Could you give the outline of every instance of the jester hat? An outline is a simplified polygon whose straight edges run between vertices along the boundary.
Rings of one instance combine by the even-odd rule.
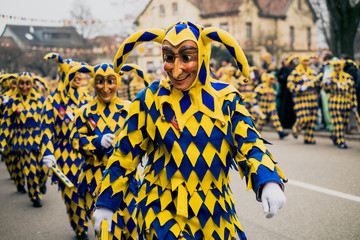
[[[123,42],[118,51],[114,59],[114,71],[119,72],[131,52],[140,44],[144,42],[156,42],[162,44],[165,40],[169,42],[174,46],[176,46],[186,40],[192,40],[198,45],[198,61],[199,65],[197,78],[193,84],[199,81],[204,85],[211,74],[209,67],[210,63],[211,48],[210,43],[214,41],[222,43],[227,49],[233,57],[240,71],[245,78],[249,78],[249,68],[247,60],[241,48],[235,39],[227,32],[214,27],[204,28],[190,22],[179,22],[166,29],[152,29],[144,30],[134,33]]]
[[[78,65],[70,69],[66,77],[65,81],[71,82],[75,77],[77,73],[83,73],[87,74],[93,78],[98,74],[105,75],[113,74],[116,76],[117,80],[117,85],[118,87],[121,83],[121,79],[120,75],[116,72],[115,72],[112,64],[99,64],[95,66],[83,65]],[[145,85],[147,86],[149,85],[149,81],[147,76],[139,66],[135,64],[127,64],[122,67],[120,72],[122,73],[127,72],[132,72],[144,80]],[[93,84],[95,88],[95,81],[93,81]]]
[[[85,64],[77,61],[78,60],[73,59],[69,59],[63,60],[63,59],[59,54],[55,53],[51,52],[53,53],[49,53],[44,56],[44,60],[54,59],[57,63],[59,67],[58,69],[59,77],[59,84],[57,89],[60,94],[64,102],[68,94],[70,89],[70,85],[71,81],[68,80],[70,79],[66,77],[71,67],[78,65],[83,65]]]
[[[44,89],[47,94],[49,91],[49,87],[47,81],[43,78],[38,76],[34,76],[33,79],[34,83],[34,87],[36,88],[38,87],[37,83],[38,83],[43,86]]]
[[[17,81],[17,76],[18,78],[17,74],[4,74],[0,76],[0,85],[2,89],[3,92],[7,91],[11,88],[11,84],[13,81]]]

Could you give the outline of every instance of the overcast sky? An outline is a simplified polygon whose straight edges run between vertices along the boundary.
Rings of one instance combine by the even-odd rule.
[[[126,14],[132,14],[136,16],[144,9],[149,0],[60,0],[0,0],[0,14],[19,17],[23,17],[40,19],[57,20],[72,19],[70,11],[75,7],[75,3],[82,3],[89,7],[93,20],[112,20],[123,19]],[[0,34],[1,34],[6,24],[29,24],[29,21],[11,20],[6,20],[0,17]],[[108,26],[104,28],[100,27],[107,35],[109,31]],[[44,25],[46,24],[37,22],[36,25]],[[111,27],[114,28],[113,24]]]

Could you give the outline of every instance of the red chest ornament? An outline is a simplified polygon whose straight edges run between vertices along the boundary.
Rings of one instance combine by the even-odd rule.
[[[171,120],[172,125],[178,130],[179,130],[179,128],[177,120],[175,116],[175,114]]]
[[[60,113],[61,118],[64,118],[65,114],[66,114],[65,109],[61,106],[59,110],[59,115]]]
[[[93,128],[94,126],[94,129],[97,125],[97,124],[92,117],[91,117],[89,121]]]

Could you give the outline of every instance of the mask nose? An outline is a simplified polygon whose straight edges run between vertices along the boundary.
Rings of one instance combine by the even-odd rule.
[[[175,58],[173,71],[172,72],[173,77],[177,79],[179,78],[179,77],[183,72],[183,71],[180,60],[179,58]]]

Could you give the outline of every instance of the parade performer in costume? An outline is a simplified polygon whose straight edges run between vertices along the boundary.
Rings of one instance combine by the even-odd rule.
[[[203,28],[190,22],[180,22],[165,30],[159,29],[151,29],[138,32],[130,36],[121,46],[114,60],[114,71],[119,71],[133,49],[142,42],[155,41],[162,44],[164,67],[168,77],[159,82],[154,82],[137,96],[130,107],[129,115],[104,174],[101,191],[96,204],[97,208],[94,213],[95,225],[99,225],[101,221],[110,219],[126,195],[129,185],[143,156],[147,155],[145,174],[139,193],[138,202],[138,226],[140,239],[226,239],[235,238],[236,234],[242,239],[246,239],[238,220],[235,210],[235,203],[230,190],[229,181],[229,168],[238,165],[241,176],[246,177],[248,188],[255,191],[257,200],[262,201],[265,213],[270,210],[268,217],[272,217],[285,202],[280,178],[285,178],[282,172],[275,164],[253,124],[249,113],[246,109],[239,93],[233,86],[213,79],[209,70],[209,64],[211,51],[210,44],[214,40],[226,45],[235,59],[244,76],[248,77],[248,64],[245,56],[235,39],[225,31],[215,28]]]
[[[45,56],[45,60],[51,59],[55,59],[59,66],[59,85],[56,91],[52,93],[47,97],[43,111],[43,118],[41,126],[42,136],[42,154],[44,163],[49,169],[54,163],[76,187],[80,170],[80,167],[84,160],[79,153],[75,153],[69,140],[74,114],[79,108],[88,103],[92,99],[80,87],[81,81],[81,77],[80,73],[73,72],[69,73],[71,66],[80,65],[80,63],[70,59],[64,60],[57,53],[50,53]],[[75,187],[69,188],[62,182],[58,180],[59,189],[65,202],[66,208],[71,226],[75,232],[78,239],[87,239],[88,223],[85,210],[85,202]],[[57,177],[54,175],[52,181],[57,181]]]
[[[288,77],[295,67],[296,65],[294,59],[298,57],[295,55],[293,55],[282,61],[282,67],[277,71],[275,75],[280,85],[280,90],[278,98],[279,102],[278,113],[280,122],[283,128],[291,129],[291,128],[295,122],[296,116],[293,107],[292,93],[289,90],[287,86],[287,81]]]
[[[19,74],[18,73],[17,88],[13,95],[9,100],[5,109],[3,117],[1,121],[0,148],[2,152],[8,143],[15,154],[14,163],[14,170],[15,180],[14,180],[19,192],[25,192],[25,177],[27,183],[28,193],[34,207],[41,207],[41,201],[42,197],[40,191],[40,171],[42,164],[39,154],[40,146],[40,135],[41,113],[45,99],[33,89],[34,82],[33,77],[30,73],[24,72]]]
[[[9,100],[13,95],[16,91],[17,87],[17,74],[4,74],[0,76],[0,85],[2,86],[0,98],[1,102],[0,107],[0,118],[4,117],[3,116],[4,110]],[[11,179],[15,181],[16,177],[16,175],[14,163],[15,153],[12,149],[13,149],[10,143],[8,143],[5,147],[5,148],[1,155],[1,160],[5,162],[8,171],[10,175]],[[20,192],[25,192],[25,189],[20,187]]]
[[[344,149],[348,148],[345,142],[345,131],[351,111],[357,111],[357,104],[356,93],[355,89],[354,82],[350,74],[346,73],[342,70],[343,62],[339,60],[332,62],[334,70],[329,79],[325,80],[323,86],[326,92],[330,93],[329,100],[329,109],[332,122],[334,129],[331,137],[335,145],[336,145],[340,148]]]
[[[114,72],[112,65],[106,64],[101,64],[94,67],[85,66],[94,78],[94,87],[96,92],[96,96],[94,100],[88,104],[82,107],[76,115],[70,138],[75,151],[79,152],[84,156],[85,160],[81,168],[81,172],[79,178],[79,192],[85,196],[87,212],[88,216],[93,220],[92,213],[94,209],[97,194],[96,189],[99,184],[106,166],[111,155],[115,139],[124,125],[125,120],[128,114],[131,102],[120,99],[117,95],[117,86],[120,85],[120,78],[119,74]],[[125,239],[137,239],[136,200],[140,178],[139,176],[131,185],[124,202],[120,203],[120,208],[113,216],[112,220],[111,237],[108,239],[121,239],[121,235],[125,236]],[[122,72],[128,72],[134,70],[135,74],[139,74],[142,78],[146,77],[141,69],[134,65],[126,65],[122,68]]]
[[[223,72],[222,77],[218,78],[220,79],[218,80],[226,83],[231,84],[237,89],[239,89],[239,84],[240,84],[238,80],[234,76],[236,70],[235,67],[231,66],[228,66],[223,68]]]
[[[294,109],[296,116],[296,120],[292,128],[293,137],[297,138],[301,130],[305,127],[304,144],[315,144],[314,135],[315,128],[316,124],[318,105],[318,99],[316,89],[319,85],[319,81],[315,80],[316,75],[314,70],[310,68],[309,63],[310,65],[310,57],[299,57],[300,64],[293,70],[289,76],[287,85],[289,89],[293,96]]]
[[[241,75],[240,69],[239,71],[238,69],[236,75],[238,75],[238,89],[240,93],[245,97],[244,101],[246,105],[246,107],[249,112],[253,112],[252,107],[252,99],[254,91],[254,89],[259,83],[257,67],[253,66],[249,68],[249,77],[250,78],[246,79]]]
[[[252,102],[252,107],[254,110],[253,114],[257,119],[255,123],[258,130],[261,131],[268,118],[270,119],[279,135],[280,139],[282,139],[288,135],[287,133],[284,133],[284,131],[279,120],[276,107],[276,97],[277,93],[273,86],[277,80],[273,74],[267,74],[265,72],[264,82],[257,86],[254,91]]]

